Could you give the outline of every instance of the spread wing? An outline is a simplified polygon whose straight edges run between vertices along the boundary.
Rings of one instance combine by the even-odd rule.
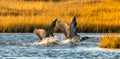
[[[70,29],[69,25],[59,20],[58,19],[58,24],[59,28],[63,31],[67,39],[68,37],[69,39],[69,27]]]
[[[70,25],[70,37],[72,37],[77,36],[77,32],[76,25],[77,25],[76,21],[76,17],[74,17]]]
[[[45,37],[46,37],[46,31],[43,29],[36,29],[32,32],[35,34],[39,37],[40,41],[41,40]]]
[[[48,28],[46,32],[46,37],[52,36],[53,38],[54,34],[53,36],[54,28],[56,25],[57,19],[55,19]]]

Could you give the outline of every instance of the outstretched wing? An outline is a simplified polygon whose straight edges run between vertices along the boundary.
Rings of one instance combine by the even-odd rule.
[[[77,25],[76,21],[76,17],[74,17],[70,25],[70,37],[72,37],[77,36],[77,32],[76,25]]]
[[[46,31],[43,29],[36,29],[32,32],[35,34],[39,37],[40,41],[41,40],[46,37]]]
[[[46,37],[48,37],[52,36],[53,38],[54,34],[53,36],[54,28],[56,25],[57,19],[55,19],[48,28],[46,32]]]
[[[58,24],[59,28],[63,31],[67,39],[68,37],[69,39],[69,27],[70,29],[69,25],[59,20],[58,19]]]

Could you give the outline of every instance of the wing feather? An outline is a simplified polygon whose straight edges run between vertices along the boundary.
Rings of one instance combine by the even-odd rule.
[[[58,19],[58,24],[59,28],[63,31],[67,39],[69,36],[70,29],[69,31],[70,26],[67,24],[59,20]]]
[[[36,29],[32,32],[35,34],[39,37],[40,41],[41,40],[46,37],[46,31],[43,29]]]
[[[48,28],[46,32],[46,37],[50,37],[50,36],[54,37],[53,32],[54,32],[54,28],[56,25],[57,19],[55,19]]]

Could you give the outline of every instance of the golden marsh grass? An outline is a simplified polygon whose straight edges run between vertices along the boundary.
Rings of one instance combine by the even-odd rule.
[[[0,4],[0,32],[31,32],[36,28],[42,28],[46,29],[53,20],[57,18],[62,21],[68,23],[69,25],[74,15],[75,16],[76,14],[77,18],[77,23],[78,23],[77,27],[79,32],[120,32],[120,20],[119,22],[120,16],[120,5],[118,1],[110,0],[103,1],[101,0],[73,0],[54,2],[48,1],[50,2],[40,1],[33,1],[27,2],[29,1],[18,0],[20,1],[15,0],[8,2],[7,0],[5,1],[1,1]],[[60,32],[58,28],[57,29],[56,27],[55,32]]]
[[[110,36],[111,35],[103,37],[100,39],[100,45],[99,46],[103,48],[110,48],[115,49],[120,48],[120,37],[118,35],[114,35]]]

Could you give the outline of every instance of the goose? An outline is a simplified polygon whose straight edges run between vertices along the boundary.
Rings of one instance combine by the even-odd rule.
[[[62,41],[61,40],[61,44],[76,44],[80,42],[81,41],[82,41],[81,37],[77,34],[77,30],[76,25],[77,27],[76,19],[75,15],[70,25],[67,24],[59,20],[58,20],[57,24],[58,23],[59,28],[63,31],[65,36],[67,39]]]
[[[54,33],[54,28],[56,25],[57,19],[55,19],[48,28],[47,30],[41,29],[36,29],[32,32],[38,36],[41,42],[39,42],[39,45],[43,45],[47,46],[56,44],[56,42],[58,39],[54,37],[53,31]]]

